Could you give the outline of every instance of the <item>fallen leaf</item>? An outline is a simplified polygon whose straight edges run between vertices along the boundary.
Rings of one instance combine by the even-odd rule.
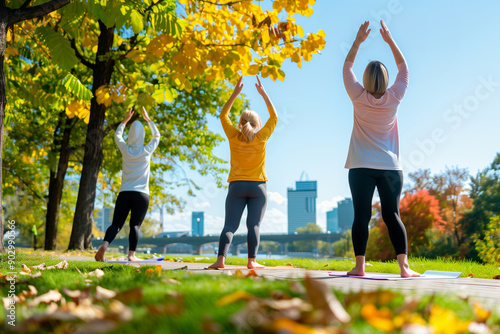
[[[245,276],[242,272],[241,270],[236,270],[235,273],[235,277],[240,278],[246,277]]]
[[[491,312],[484,309],[480,303],[476,301],[473,301],[473,305],[474,311],[476,318],[476,322],[481,323],[485,323],[491,315]]]
[[[86,277],[91,277],[102,278],[104,276],[104,272],[100,269],[98,268],[93,271],[86,274]]]
[[[500,275],[497,275],[492,278],[494,279],[500,279]]]
[[[132,303],[136,303],[142,301],[143,297],[143,292],[142,287],[136,287],[131,289],[119,292],[118,293],[115,298],[116,299],[126,304]]]
[[[67,269],[69,266],[67,261],[65,260],[62,261],[55,265],[46,267],[47,270],[56,269]]]
[[[61,300],[62,296],[60,292],[56,290],[48,290],[50,291],[46,293],[35,298],[28,303],[28,307],[35,307],[42,303],[48,304],[52,302],[57,302]]]
[[[230,294],[223,297],[216,302],[217,307],[222,307],[240,300],[244,300],[248,301],[254,297],[253,295],[245,291],[237,291],[235,292]]]
[[[351,319],[350,315],[348,314],[327,285],[320,281],[312,279],[309,274],[306,274],[305,279],[305,284],[307,296],[309,300],[315,309],[323,311],[323,320],[325,324],[330,322],[333,320],[337,320],[343,323],[348,323]]]
[[[154,269],[150,268],[149,267],[146,271],[146,273],[150,275],[154,273]]]
[[[117,300],[112,300],[109,305],[109,311],[105,314],[106,319],[117,320],[121,322],[127,322],[132,320],[133,318],[133,314],[131,308],[125,305],[121,302]]]
[[[181,282],[178,281],[174,279],[168,278],[164,279],[162,279],[162,282],[169,284],[172,284],[181,285]]]
[[[155,271],[157,274],[161,274],[162,270],[162,269],[161,265],[156,265],[155,267]]]
[[[383,308],[378,310],[375,305],[371,304],[364,304],[361,310],[361,315],[365,320],[369,324],[373,327],[388,333],[395,331],[395,326],[392,320],[393,318],[393,312],[387,308]]]
[[[256,277],[260,276],[254,271],[256,270],[251,269],[251,271],[250,269],[246,275],[246,277]]]
[[[94,293],[94,298],[98,300],[106,300],[111,299],[117,296],[117,294],[115,291],[106,289],[99,286],[96,286],[95,295]]]
[[[469,273],[467,277],[468,278],[473,278],[474,274],[473,273]]]

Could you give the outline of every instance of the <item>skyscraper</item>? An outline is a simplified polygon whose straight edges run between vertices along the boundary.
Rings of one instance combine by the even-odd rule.
[[[316,223],[316,209],[317,187],[317,181],[296,181],[296,189],[290,188],[287,189],[288,205],[288,234],[294,234],[299,227],[305,227],[309,223]]]
[[[112,222],[112,216],[114,209],[110,207],[104,207],[98,211],[95,218],[94,219],[96,226],[100,231],[105,233],[108,227],[111,226]]]
[[[203,236],[204,232],[204,212],[192,212],[192,236]]]
[[[326,212],[327,220],[327,231],[331,232],[332,233],[338,233],[342,230],[339,228],[338,209],[339,208],[334,208],[330,211]]]
[[[338,225],[339,227],[343,232],[352,228],[352,224],[354,219],[354,210],[352,200],[351,198],[346,198],[343,200],[338,202]]]

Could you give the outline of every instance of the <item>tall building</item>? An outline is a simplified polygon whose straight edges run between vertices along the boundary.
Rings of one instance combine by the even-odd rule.
[[[338,208],[334,208],[330,211],[326,212],[327,220],[326,218],[327,224],[326,223],[327,228],[327,232],[335,233],[339,233],[342,231],[341,230],[339,226],[338,212]]]
[[[104,207],[98,211],[96,216],[94,219],[96,226],[100,231],[105,233],[108,227],[112,225],[112,220],[113,208],[109,207]]]
[[[352,200],[351,198],[346,198],[343,200],[338,202],[338,223],[339,227],[343,232],[351,229],[354,218],[354,210]]]
[[[296,181],[296,189],[290,188],[287,189],[288,206],[288,234],[294,234],[299,227],[305,227],[309,223],[316,223],[316,209],[317,187],[317,181]]]
[[[192,236],[203,236],[204,234],[204,212],[192,212]]]

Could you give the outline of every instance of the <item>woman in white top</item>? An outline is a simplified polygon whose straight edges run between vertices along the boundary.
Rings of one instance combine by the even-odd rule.
[[[151,155],[159,145],[160,138],[160,134],[154,123],[150,120],[146,111],[143,106],[143,117],[150,126],[153,136],[148,145],[144,145],[144,140],[145,134],[143,124],[139,121],[134,121],[131,126],[128,135],[128,144],[123,138],[123,132],[126,125],[131,118],[134,112],[132,108],[129,111],[123,122],[117,128],[115,134],[115,141],[122,155],[122,182],[116,202],[113,217],[112,225],[107,229],[103,243],[94,257],[98,261],[104,261],[104,255],[108,246],[114,239],[123,226],[128,215],[131,211],[129,241],[129,252],[128,257],[129,261],[139,260],[135,257],[135,253],[139,237],[139,230],[142,223],[147,212],[149,204],[149,180]]]
[[[407,240],[406,231],[399,214],[399,203],[403,182],[403,176],[399,153],[399,144],[397,120],[397,111],[408,85],[408,69],[404,58],[385,24],[382,20],[380,32],[384,41],[390,46],[398,68],[398,74],[394,84],[388,88],[388,71],[381,62],[373,61],[368,64],[363,75],[363,86],[358,82],[352,69],[360,45],[370,33],[367,20],[360,28],[344,63],[343,76],[346,90],[353,104],[354,114],[354,123],[347,160],[345,167],[349,169],[349,181],[355,213],[352,229],[352,238],[356,259],[356,267],[347,274],[362,277],[365,273],[365,256],[372,210],[372,198],[376,186],[379,193],[383,220],[387,226],[391,241],[395,249],[402,277],[416,277],[421,276],[409,268],[407,257]]]

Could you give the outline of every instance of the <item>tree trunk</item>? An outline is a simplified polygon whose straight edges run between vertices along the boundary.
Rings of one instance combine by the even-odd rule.
[[[53,250],[56,248],[57,232],[58,219],[60,210],[60,205],[63,192],[64,181],[71,152],[70,143],[70,137],[72,129],[72,123],[66,115],[64,110],[59,114],[60,124],[54,132],[54,149],[59,149],[59,157],[57,167],[53,170],[51,167],[46,218],[45,250]],[[62,129],[63,131],[62,137],[58,132]]]
[[[4,64],[4,60],[6,45],[7,21],[7,17],[5,9],[0,4],[0,211],[0,252],[5,252],[3,234],[4,236],[3,219],[3,207],[2,203],[3,197],[2,191],[3,189],[2,185],[3,155],[3,137],[4,129],[3,125],[5,114],[6,100],[5,83]]]
[[[99,87],[110,83],[111,77],[114,67],[114,62],[109,56],[112,47],[114,35],[114,27],[108,28],[99,20],[100,33],[93,75],[93,84],[92,91],[94,96],[91,101],[90,117],[87,130],[85,152],[81,177],[72,230],[68,249],[86,249],[91,247],[93,216],[96,188],[99,170],[101,166],[103,158],[102,146],[104,133],[103,128],[105,117],[105,106],[97,103],[95,96],[95,92]]]

